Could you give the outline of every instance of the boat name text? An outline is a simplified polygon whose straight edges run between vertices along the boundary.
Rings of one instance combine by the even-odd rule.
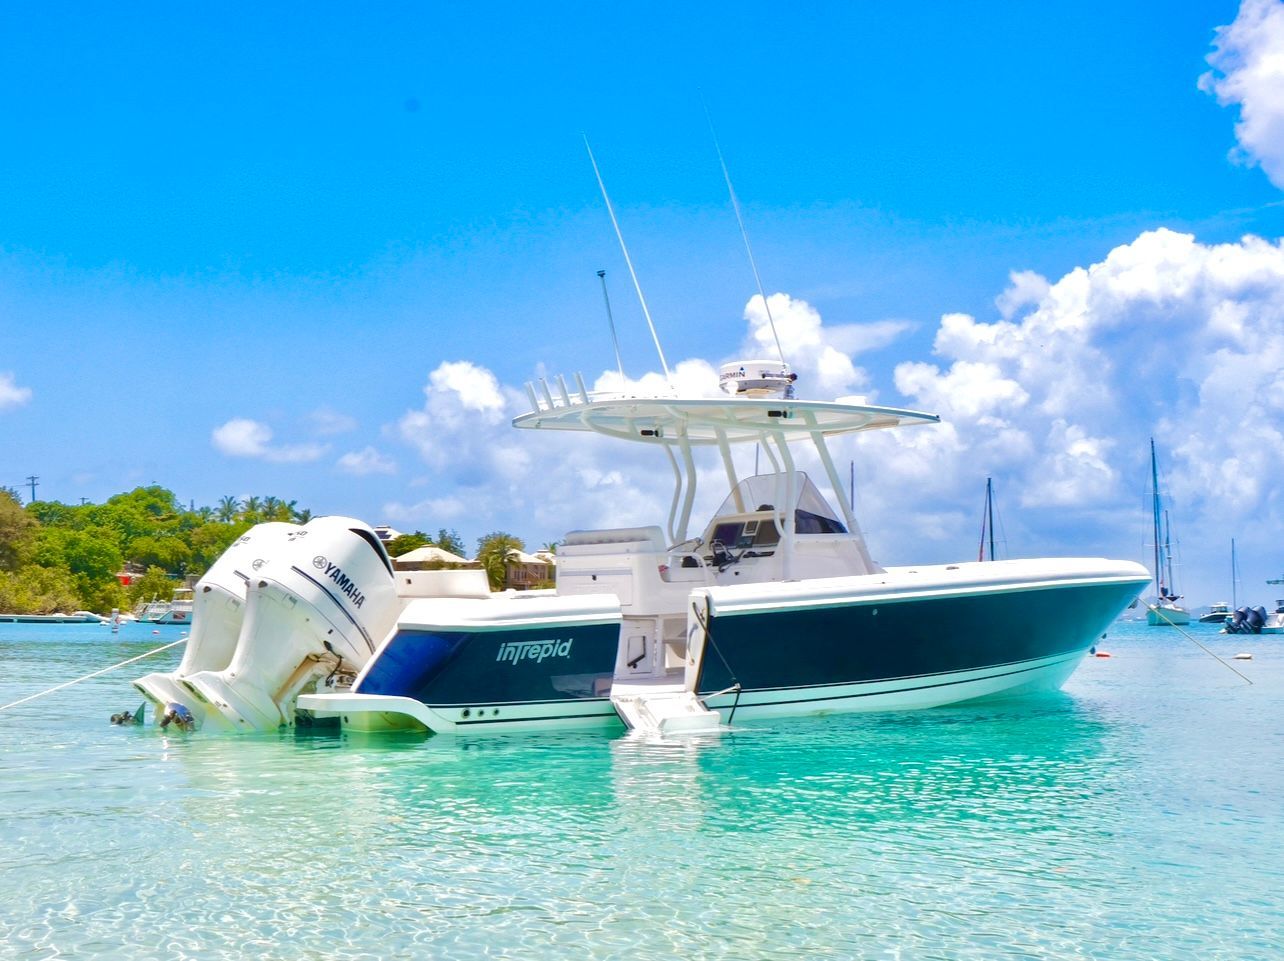
[[[537,664],[550,657],[570,657],[573,638],[563,640],[511,641],[500,644],[496,660],[501,662],[506,661],[516,664],[524,660],[534,660]]]

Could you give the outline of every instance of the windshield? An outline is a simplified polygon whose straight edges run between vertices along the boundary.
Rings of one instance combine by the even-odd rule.
[[[823,533],[846,533],[846,528],[805,472],[797,472],[798,497],[794,505],[796,532],[800,534]],[[749,512],[776,510],[782,506],[778,500],[784,497],[786,474],[779,473],[751,476],[736,485],[745,511],[738,510],[735,492],[727,497],[715,514],[715,518]]]

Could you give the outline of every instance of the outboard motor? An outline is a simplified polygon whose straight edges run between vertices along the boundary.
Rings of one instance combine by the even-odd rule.
[[[392,566],[382,545],[369,525],[347,517],[322,517],[307,524],[252,573],[248,586],[246,613],[234,654],[225,669],[199,672],[181,679],[184,687],[199,699],[208,721],[239,730],[271,730],[293,721],[296,695],[335,671],[358,672],[396,622],[400,609]]]
[[[1260,634],[1266,618],[1266,613],[1263,607],[1252,608],[1245,606],[1237,609],[1232,616],[1228,618],[1223,633],[1234,634]]]
[[[186,705],[198,726],[204,719],[202,707],[181,684],[181,678],[203,671],[220,671],[228,666],[234,654],[244,619],[248,583],[252,574],[289,539],[304,529],[299,525],[270,521],[253,527],[227,548],[195,586],[191,629],[180,664],[174,672],[148,674],[132,683],[156,707],[155,714],[160,719],[167,705],[174,703]]]
[[[1253,634],[1260,634],[1266,620],[1266,612],[1263,606],[1259,606],[1250,609],[1248,613],[1248,621]]]

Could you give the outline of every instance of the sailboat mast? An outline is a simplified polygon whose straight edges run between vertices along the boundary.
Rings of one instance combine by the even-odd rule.
[[[992,479],[987,477],[986,495],[987,497],[987,510],[986,510],[989,533],[989,553],[991,562],[995,560],[994,523],[992,489]]]
[[[983,509],[981,534],[978,549],[978,562],[986,560],[985,554],[987,539],[989,544],[989,560],[995,560],[992,491],[992,479],[987,476],[985,505]]]
[[[1167,509],[1163,511],[1164,517],[1164,550],[1166,566],[1167,582],[1168,591],[1175,591],[1172,570],[1172,557],[1170,537],[1171,535],[1171,527]]]
[[[1152,485],[1153,541],[1154,547],[1154,573],[1158,595],[1162,599],[1165,595],[1163,576],[1163,569],[1161,563],[1160,546],[1162,539],[1159,486],[1157,470],[1157,459],[1154,441],[1151,437]]]

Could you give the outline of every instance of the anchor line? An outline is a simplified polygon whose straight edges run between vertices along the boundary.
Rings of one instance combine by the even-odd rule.
[[[91,679],[171,648],[186,642],[189,639],[185,637],[95,672],[63,683],[4,705],[0,705],[0,711],[6,710],[89,679]]]
[[[728,727],[732,724],[741,692],[742,687],[729,663],[717,645],[707,621],[696,604],[692,604],[692,610],[696,619],[705,635],[706,639],[724,665],[732,682],[732,686],[717,694],[734,692],[735,696],[730,714],[728,718]]]
[[[1251,686],[1255,682],[1240,672],[1202,644],[1194,637],[1168,617],[1157,604],[1151,607],[1170,627],[1174,627],[1184,636],[1202,650],[1238,676]]]

